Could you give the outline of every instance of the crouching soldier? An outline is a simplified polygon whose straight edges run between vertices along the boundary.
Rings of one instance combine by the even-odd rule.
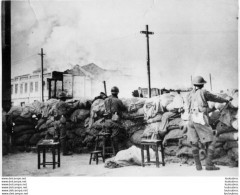
[[[107,131],[111,133],[111,135],[113,142],[114,147],[116,154],[119,150],[118,145],[120,142],[124,142],[126,137],[126,133],[124,129],[121,124],[122,112],[123,110],[124,112],[125,108],[122,102],[118,97],[119,90],[118,87],[112,87],[111,92],[111,96],[110,96],[104,101],[105,107],[105,112],[104,117],[105,115],[105,121],[104,125]]]
[[[60,101],[56,104],[54,115],[55,123],[55,128],[57,132],[58,135],[57,135],[60,139],[61,148],[64,156],[68,155],[72,155],[72,152],[70,152],[67,146],[67,138],[66,131],[67,131],[66,127],[67,115],[69,111],[70,110],[71,110],[70,106],[65,102],[66,100],[66,94],[63,92],[62,91],[59,95],[59,97]]]
[[[192,151],[196,166],[196,170],[202,170],[201,162],[199,156],[198,142],[201,142],[203,144],[208,144],[208,147],[206,161],[206,170],[219,170],[220,168],[215,166],[212,161],[214,153],[215,147],[214,137],[212,128],[209,124],[209,120],[208,111],[209,109],[207,101],[217,102],[222,103],[228,103],[229,100],[220,97],[216,95],[212,94],[204,89],[203,88],[206,82],[203,77],[197,76],[193,81],[194,89],[190,93],[188,97],[188,106],[189,118],[188,131],[187,135],[189,140],[192,145]]]

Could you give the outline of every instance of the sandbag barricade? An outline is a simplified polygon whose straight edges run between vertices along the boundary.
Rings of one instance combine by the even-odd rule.
[[[139,146],[142,138],[150,136],[155,133],[159,134],[164,143],[166,158],[166,162],[179,162],[192,163],[191,144],[186,140],[187,128],[187,119],[167,110],[168,109],[172,111],[180,105],[178,98],[178,104],[174,103],[175,94],[165,94],[148,99],[146,98],[138,98],[122,99],[124,105],[127,109],[123,114],[121,124],[126,134],[126,140],[121,142],[122,146],[128,147],[131,145]],[[66,123],[68,141],[67,142],[68,146],[76,153],[80,153],[87,150],[91,150],[95,144],[96,135],[103,129],[103,114],[105,110],[104,100],[97,99],[91,106],[91,101],[87,100],[72,100],[66,101],[72,108]],[[21,107],[13,107],[9,112],[10,117],[15,124],[13,130],[16,137],[16,145],[36,145],[42,139],[49,136],[53,138],[58,121],[54,121],[54,110],[58,100],[51,99],[43,103],[36,102],[31,106],[25,109]],[[212,107],[210,114],[210,122],[214,130],[218,132],[215,157],[214,161],[218,164],[231,165],[238,163],[237,153],[238,149],[238,121],[237,117],[238,113],[238,104],[234,102],[239,94],[235,92],[233,102],[230,107],[225,107],[221,110],[215,108],[222,106],[209,103]],[[36,124],[28,114],[30,111],[31,115],[41,113],[43,118],[38,120]],[[187,106],[183,105],[184,109]]]

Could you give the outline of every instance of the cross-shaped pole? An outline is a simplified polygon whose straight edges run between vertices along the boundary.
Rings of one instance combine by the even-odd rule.
[[[147,42],[147,63],[148,79],[148,84],[149,98],[151,98],[151,86],[150,71],[150,59],[149,44],[149,34],[151,35],[155,33],[148,31],[148,25],[146,25],[146,31],[141,31],[142,34],[146,34]]]

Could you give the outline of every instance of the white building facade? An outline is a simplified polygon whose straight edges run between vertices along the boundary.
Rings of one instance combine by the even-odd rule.
[[[12,105],[16,106],[18,105],[22,105],[34,102],[36,100],[41,101],[41,74],[35,74],[31,75],[29,74],[27,75],[23,75],[14,77],[11,81],[11,93]],[[51,73],[45,73],[44,76],[44,100],[48,99],[48,90],[47,79],[52,77]]]

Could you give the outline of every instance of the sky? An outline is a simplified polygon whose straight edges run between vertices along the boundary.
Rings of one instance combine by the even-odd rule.
[[[155,33],[150,38],[151,80],[152,87],[167,88],[190,87],[191,83],[191,76],[202,75],[208,83],[205,88],[209,89],[209,73],[212,77],[213,91],[225,90],[229,88],[238,88],[238,4],[237,0],[127,0],[100,0],[66,1],[12,1],[12,77],[19,75],[31,73],[42,65],[38,54],[43,47],[44,53],[44,66],[51,70],[57,70],[62,71],[72,67],[77,64],[82,65],[94,63],[105,69],[117,69],[128,75],[132,76],[133,80],[123,80],[115,79],[114,85],[118,85],[127,90],[133,90],[140,86],[147,87],[146,44],[146,36],[139,31],[145,30],[147,23],[149,26],[149,30]]]

